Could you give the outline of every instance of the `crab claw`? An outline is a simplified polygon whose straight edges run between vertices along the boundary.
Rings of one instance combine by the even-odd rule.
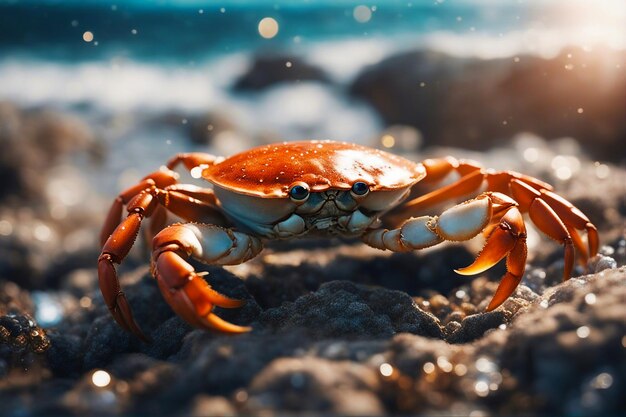
[[[515,245],[517,238],[510,233],[510,229],[507,224],[500,224],[490,235],[484,247],[472,264],[466,267],[454,270],[461,275],[473,275],[481,273],[489,269],[501,260],[512,250]]]
[[[503,276],[494,296],[486,310],[490,311],[501,305],[516,289],[524,273],[527,252],[526,245],[526,231],[522,215],[517,208],[512,207],[505,214],[498,225],[489,236],[482,251],[471,265],[454,271],[462,275],[474,275],[485,271],[493,266],[506,256],[507,273]]]
[[[170,250],[165,250],[158,255],[154,265],[156,278],[160,289],[165,299],[175,312],[190,324],[196,327],[214,329],[226,333],[244,333],[250,331],[250,327],[236,325],[225,321],[213,313],[214,306],[229,308],[241,307],[246,301],[233,299],[225,296],[212,289],[200,275],[196,273],[193,267],[189,264],[177,253]]]
[[[491,311],[498,307],[511,296],[521,281],[525,268],[525,262],[527,254],[527,249],[525,240],[520,239],[509,254],[507,258],[507,273],[503,276],[499,285],[495,293],[486,310],[487,311]]]

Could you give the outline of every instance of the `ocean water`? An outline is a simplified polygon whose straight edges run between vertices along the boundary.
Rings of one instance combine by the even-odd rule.
[[[0,0],[0,98],[27,108],[46,107],[77,113],[91,124],[112,151],[106,170],[135,173],[121,177],[133,179],[176,151],[207,148],[184,139],[186,117],[213,112],[224,114],[239,128],[237,137],[225,137],[208,148],[212,153],[231,153],[261,141],[328,138],[366,143],[383,128],[378,116],[367,106],[346,96],[347,87],[363,68],[399,51],[417,48],[436,49],[453,55],[495,58],[527,53],[550,57],[566,46],[626,48],[626,3],[622,0],[519,0],[515,1],[477,0],[395,0],[367,2],[348,0],[295,1],[239,0],[208,1],[190,0],[71,0]],[[230,87],[246,71],[256,55],[277,54],[299,57],[322,68],[331,78],[332,83],[303,82],[296,85],[280,85],[255,93],[236,93]],[[258,22],[269,16],[277,22],[279,32],[269,40],[259,35]],[[181,119],[178,128],[158,126],[153,121],[164,115]]]
[[[320,66],[341,83],[349,82],[361,68],[400,50],[418,47],[431,48],[458,55],[473,55],[487,58],[529,53],[553,56],[565,45],[592,47],[599,43],[624,49],[626,41],[623,24],[626,20],[626,3],[621,0],[524,0],[502,2],[490,0],[391,0],[368,3],[350,0],[293,1],[241,0],[208,1],[190,0],[133,0],[119,1],[97,0],[0,0],[0,97],[29,105],[54,104],[85,105],[126,110],[139,107],[150,110],[169,107],[201,110],[221,102],[235,79],[245,70],[253,54],[275,53],[296,54]],[[272,17],[279,25],[278,34],[271,39],[261,38],[257,25],[263,17]],[[367,9],[367,19],[357,19],[358,7]],[[87,31],[94,37],[89,43],[82,39]]]

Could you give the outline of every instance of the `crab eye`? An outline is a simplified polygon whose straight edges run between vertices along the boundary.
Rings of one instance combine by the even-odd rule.
[[[366,195],[369,191],[369,187],[367,183],[360,181],[358,181],[353,184],[351,191],[354,195],[361,197]]]
[[[305,201],[309,195],[309,187],[305,184],[299,183],[292,186],[289,190],[289,194],[290,198],[294,201],[301,202]]]

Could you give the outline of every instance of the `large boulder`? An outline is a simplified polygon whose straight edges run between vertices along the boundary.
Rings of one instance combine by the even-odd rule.
[[[626,157],[626,151],[618,146],[626,140],[626,73],[624,69],[626,53],[607,50],[585,51],[581,49],[567,49],[551,60],[535,56],[524,56],[489,60],[453,57],[442,53],[421,50],[398,54],[365,69],[351,85],[351,93],[371,103],[387,124],[405,124],[414,126],[421,130],[426,145],[457,146],[480,150],[486,149],[520,131],[529,131],[550,139],[567,136],[575,137],[594,158],[619,161]]]

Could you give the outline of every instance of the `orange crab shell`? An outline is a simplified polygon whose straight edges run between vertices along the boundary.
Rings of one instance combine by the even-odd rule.
[[[305,182],[311,191],[318,192],[330,189],[349,190],[356,181],[363,181],[369,185],[371,191],[400,189],[411,185],[421,180],[425,175],[424,167],[401,157],[379,150],[350,143],[329,141],[299,141],[261,146],[232,156],[214,165],[205,168],[201,173],[204,178],[218,186],[238,193],[266,198],[286,198],[290,187],[296,182]]]

